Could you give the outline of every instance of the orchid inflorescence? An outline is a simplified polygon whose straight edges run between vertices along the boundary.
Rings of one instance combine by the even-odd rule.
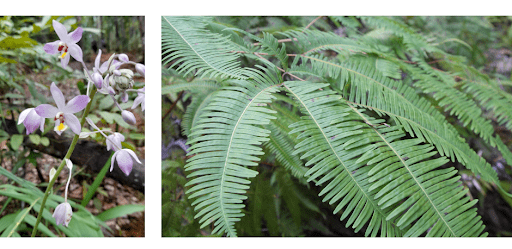
[[[50,91],[56,106],[48,104],[42,104],[34,108],[28,108],[20,113],[18,123],[25,126],[27,136],[39,128],[43,133],[46,118],[53,119],[55,124],[54,130],[59,136],[68,128],[81,139],[99,131],[106,139],[107,150],[114,150],[115,152],[112,158],[110,171],[113,171],[114,161],[128,177],[133,167],[133,160],[142,163],[131,149],[122,148],[122,143],[125,139],[122,134],[98,128],[91,119],[85,118],[94,131],[90,132],[82,132],[82,124],[74,114],[85,109],[91,103],[91,87],[95,87],[97,92],[110,96],[119,110],[124,121],[131,125],[136,125],[136,118],[132,112],[124,109],[120,106],[116,97],[123,102],[127,102],[129,98],[129,91],[138,93],[131,108],[135,109],[139,104],[143,112],[145,108],[145,87],[138,89],[134,89],[134,72],[126,67],[120,68],[124,65],[133,66],[137,73],[145,78],[145,65],[130,61],[126,54],[114,54],[106,61],[100,64],[102,50],[99,50],[91,73],[83,61],[82,49],[77,44],[81,39],[83,30],[80,26],[72,32],[68,33],[64,25],[53,19],[53,27],[60,40],[44,44],[44,51],[49,54],[58,54],[63,68],[67,67],[71,57],[82,64],[87,84],[87,94],[76,96],[66,103],[65,97],[55,82],[51,82]],[[68,225],[71,219],[72,213],[71,207],[67,200],[67,191],[71,177],[72,163],[68,158],[64,158],[70,173],[65,191],[65,201],[56,207],[53,216],[56,220],[57,225]],[[50,181],[52,181],[56,172],[54,168],[50,172]],[[104,132],[113,133],[107,136]],[[82,115],[87,115],[87,111]]]

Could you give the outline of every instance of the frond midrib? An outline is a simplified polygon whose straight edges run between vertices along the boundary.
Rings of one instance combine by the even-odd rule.
[[[408,121],[410,123],[416,124],[419,128],[420,127],[431,134],[444,141],[448,144],[452,145],[454,141],[449,141],[447,140],[443,137],[438,135],[438,134],[413,120],[407,118],[381,109],[370,106],[357,103],[348,101],[346,102],[349,103],[364,107],[364,108],[376,110],[380,112],[385,113],[390,116],[400,117],[401,118]],[[450,146],[452,149],[457,151],[461,154],[459,155],[464,155],[465,157],[466,162],[460,162],[465,165],[465,163],[470,163],[469,161],[472,157],[462,150],[457,146]]]
[[[386,89],[387,89],[392,92],[396,92],[392,89],[378,81],[366,75],[351,69],[338,64],[332,63],[328,61],[322,60],[312,57],[304,55],[302,57],[320,62],[336,67],[341,68],[344,70],[346,70],[365,78],[374,82]],[[396,94],[396,96],[404,100],[402,101],[405,102],[409,103],[409,105],[425,115],[429,115],[430,117],[430,114],[426,113],[422,110],[418,108],[406,98],[402,95],[400,94]]]
[[[366,191],[360,186],[358,182],[350,172],[350,171],[347,167],[343,162],[332,146],[320,125],[318,123],[315,118],[311,118],[315,123],[325,139],[329,145],[330,148],[333,153],[344,168],[348,173],[352,180],[357,186],[359,189],[364,195],[367,200],[371,203],[374,208],[382,217],[386,217],[386,216],[378,206],[373,202],[371,197],[367,195]],[[313,117],[313,115],[308,108],[301,98],[296,95],[285,83],[284,85],[288,90],[291,93],[299,100],[302,106],[306,109],[309,114],[310,117]]]
[[[260,94],[264,93],[265,91],[274,87],[278,86],[279,85],[274,85],[264,89],[254,96],[246,106],[241,114],[234,127],[231,136],[230,141],[228,145],[228,149],[226,155],[225,163],[222,172],[219,197],[220,201],[220,208],[222,211],[222,216],[225,222],[228,233],[232,238],[236,234],[232,231],[225,213],[223,198],[222,197],[224,192],[223,190],[224,180],[226,173],[227,165],[230,152],[232,145],[233,138],[238,126],[244,115],[247,110]]]
[[[416,178],[414,174],[411,171],[408,166],[403,159],[395,149],[378,130],[372,127],[372,128],[376,133],[386,144],[389,147],[404,166],[407,170],[416,184],[418,186],[419,186],[425,197],[427,198],[431,205],[435,210],[435,211],[446,226],[450,231],[455,238],[457,236],[456,235],[451,228],[439,211],[436,206],[433,202],[430,197],[421,184]],[[368,121],[359,111],[349,104],[349,107],[366,121]]]

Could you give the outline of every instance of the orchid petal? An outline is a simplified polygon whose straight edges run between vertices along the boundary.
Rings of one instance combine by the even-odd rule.
[[[100,61],[102,52],[101,49],[99,49],[98,54],[95,59],[95,67],[98,71],[100,68]]]
[[[65,57],[61,59],[61,64],[62,68],[66,68],[70,60],[70,54],[68,53],[65,54],[67,55],[63,56]]]
[[[61,125],[65,126],[63,128],[59,128],[61,124],[61,123],[60,119],[57,119],[54,126],[54,130],[59,136],[70,126],[65,125],[65,123]]]
[[[41,132],[45,132],[44,131],[45,118],[42,118],[41,116],[40,130]]]
[[[141,104],[144,98],[142,97],[141,99],[141,96],[137,96],[139,97],[136,97],[132,106],[131,109],[135,109],[137,106],[137,105]]]
[[[99,68],[100,73],[102,73],[102,74],[106,72],[108,68],[107,69],[108,65],[108,61],[104,61],[106,62],[103,62]]]
[[[135,67],[136,71],[144,77],[145,77],[145,66],[143,64],[138,63]]]
[[[111,163],[110,172],[112,172],[114,167],[114,163],[116,158],[118,154],[121,150],[119,150],[115,152],[111,159]]]
[[[58,109],[61,111],[63,111],[65,106],[65,99],[61,91],[56,85],[53,81],[50,88],[50,89],[52,96],[56,104]]]
[[[75,113],[80,111],[84,109],[90,101],[90,100],[89,96],[85,95],[79,95],[70,100],[63,109],[60,109],[65,113]]]
[[[68,34],[68,36],[73,43],[75,43],[79,42],[82,36],[83,30],[81,27],[79,27],[72,32]]]
[[[59,22],[55,20],[52,21],[53,27],[58,36],[60,40],[66,43],[67,43],[70,41],[71,41],[68,36],[67,31],[64,25]]]
[[[134,158],[135,158],[135,159],[139,164],[143,164],[141,162],[133,151],[129,149],[122,149],[127,152]]]
[[[96,130],[100,130],[94,123],[90,118],[86,117],[86,121],[88,122],[90,126],[94,128]]]
[[[133,161],[131,156],[130,155],[129,151],[132,151],[130,150],[124,149],[117,152],[119,152],[119,153],[116,159],[117,163],[119,167],[122,171],[124,173],[128,176],[132,170],[133,166]]]
[[[62,41],[58,40],[53,42],[47,43],[45,44],[43,48],[46,53],[51,54],[55,54],[59,52],[58,50],[59,44]]]
[[[22,123],[30,112],[35,109],[33,108],[28,108],[21,112],[18,118],[18,125]]]
[[[121,134],[116,132],[112,135],[109,135],[106,140],[107,150],[114,149],[114,151],[116,151],[122,149],[122,145],[121,142],[125,140],[125,137]]]
[[[40,117],[33,108],[31,108],[32,110],[28,113],[23,122],[24,125],[26,129],[26,133],[27,135],[35,131],[41,124],[41,118],[44,122],[44,118]]]
[[[65,118],[65,124],[70,127],[70,128],[75,134],[80,135],[81,130],[81,126],[80,122],[76,116],[74,114],[64,113],[63,115]]]
[[[69,203],[65,202],[60,204],[56,207],[52,216],[53,217],[55,218],[57,226],[58,225],[63,225],[67,227],[71,219],[72,215],[72,209]]]
[[[60,111],[57,108],[51,105],[47,104],[41,104],[35,108],[36,113],[40,116],[44,118],[55,118],[56,114]]]
[[[68,51],[71,56],[76,60],[80,62],[83,62],[83,54],[81,48],[76,44],[68,44]]]

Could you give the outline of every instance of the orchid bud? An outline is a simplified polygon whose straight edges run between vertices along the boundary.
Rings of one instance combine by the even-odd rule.
[[[51,168],[49,174],[49,181],[51,181],[54,177],[56,173],[56,172],[55,168]]]
[[[144,77],[145,77],[145,65],[138,63],[135,67],[136,71]]]
[[[122,117],[125,122],[131,125],[135,125],[136,124],[136,120],[134,114],[126,110],[123,110],[122,113]]]
[[[73,212],[71,207],[69,203],[65,202],[60,204],[56,207],[52,217],[54,217],[57,225],[63,225],[67,227],[72,217]]]
[[[93,135],[93,132],[82,132],[79,134],[79,138],[83,138],[81,139],[89,137],[92,133]]]
[[[97,89],[101,89],[103,84],[103,79],[101,75],[97,72],[95,72],[94,74],[93,72],[92,78],[93,78],[92,80],[97,88]]]
[[[128,56],[125,54],[119,54],[118,57],[120,61],[124,62],[128,62],[129,60]]]
[[[113,80],[114,78],[115,85],[117,90],[126,90],[132,88],[134,83],[133,78],[133,71],[132,71],[128,69],[122,69],[118,70],[115,70],[114,73]]]

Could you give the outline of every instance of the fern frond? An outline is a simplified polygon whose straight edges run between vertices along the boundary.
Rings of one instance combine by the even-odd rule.
[[[239,79],[245,79],[243,67],[242,69],[238,60],[239,54],[231,52],[236,49],[228,38],[219,34],[210,32],[205,28],[208,21],[212,18],[202,17],[196,17],[192,16],[188,17],[167,16],[162,18],[162,36],[163,64],[172,63],[170,67],[177,67],[177,71],[186,75],[194,71],[194,75],[200,75],[203,77],[219,77]]]
[[[349,226],[353,221],[356,232],[365,223],[372,217],[379,213],[388,224],[405,231],[404,236],[418,236],[431,229],[426,236],[479,236],[484,228],[480,217],[476,215],[475,209],[467,210],[477,202],[469,202],[469,197],[464,197],[466,193],[458,181],[459,177],[451,177],[458,172],[454,168],[438,169],[448,161],[445,157],[429,159],[437,153],[432,145],[423,145],[421,139],[402,139],[406,134],[398,127],[379,124],[380,120],[371,119],[349,105],[344,109],[326,103],[345,102],[332,95],[334,92],[326,90],[320,91],[313,88],[313,84],[303,87],[296,83],[285,83],[285,85],[304,106],[309,118],[296,124],[294,132],[303,132],[300,136],[308,138],[297,145],[297,153],[308,151],[303,156],[315,155],[306,165],[316,164],[308,172],[310,179],[324,175],[319,184],[334,178],[320,193],[329,193],[324,200],[331,198],[330,204],[338,199],[342,199],[335,212],[348,205],[341,218],[347,217],[349,212],[354,212],[347,222]],[[325,152],[326,147],[320,144],[325,141],[329,143],[331,151]],[[326,85],[316,84],[317,89]],[[334,162],[345,167],[340,169]]]
[[[512,131],[512,95],[503,90],[496,86],[492,85],[480,80],[468,80],[462,87],[464,91],[471,94],[484,108],[493,112],[496,117],[497,121],[500,125],[504,125],[508,129]]]
[[[194,186],[187,191],[189,198],[197,198],[192,204],[198,212],[196,218],[201,216],[200,222],[203,227],[211,223],[216,227],[212,232],[220,234],[225,233],[229,236],[237,236],[233,224],[243,216],[240,210],[244,207],[243,200],[247,198],[244,194],[249,187],[249,178],[256,176],[258,172],[245,167],[258,165],[259,157],[263,153],[259,145],[268,140],[269,131],[258,126],[265,125],[275,118],[272,114],[276,112],[263,107],[272,100],[272,93],[276,92],[279,85],[279,77],[277,73],[269,74],[268,69],[264,75],[255,70],[247,73],[251,80],[238,80],[232,81],[237,85],[227,87],[217,93],[205,108],[201,118],[193,128],[190,136],[197,136],[188,142],[191,146],[189,155],[195,155],[187,161],[186,170],[193,172],[186,177],[190,178],[195,177],[187,183],[187,186]]]
[[[339,89],[347,94],[346,99],[351,102],[373,110],[381,114],[385,113],[391,117],[407,131],[411,136],[415,136],[435,146],[441,155],[458,161],[487,181],[498,182],[497,174],[488,163],[477,155],[464,141],[458,134],[454,127],[447,123],[443,115],[431,105],[427,100],[422,98],[411,88],[399,81],[393,80],[377,73],[370,63],[362,63],[356,64],[331,62],[323,56],[301,56],[311,62],[312,68],[329,76],[341,79]]]
[[[346,105],[344,109],[338,105],[340,97],[334,91],[328,90],[318,91],[318,89],[328,86],[328,84],[319,84],[307,82],[285,82],[285,86],[290,93],[302,106],[302,111],[306,116],[300,121],[292,125],[292,133],[300,132],[299,138],[306,138],[297,145],[294,154],[302,154],[301,158],[311,158],[306,165],[315,165],[307,172],[306,176],[310,176],[308,182],[319,177],[317,185],[328,182],[319,195],[326,195],[322,201],[329,201],[331,205],[341,200],[334,211],[336,213],[345,208],[341,216],[342,220],[348,217],[347,226],[352,225],[356,232],[368,224],[366,235],[375,236],[380,229],[382,236],[400,236],[401,232],[392,222],[386,221],[387,212],[379,207],[374,199],[375,191],[368,190],[368,175],[363,163],[356,163],[355,155],[365,153],[369,147],[347,153],[343,147],[343,143],[352,136],[363,133],[361,129],[366,125],[362,122],[353,122]],[[346,118],[346,122],[343,128],[337,129],[331,122],[341,117]]]
[[[427,236],[437,237],[442,236],[451,236],[455,237],[464,236],[472,237],[480,235],[485,227],[476,212],[476,208],[469,210],[478,200],[470,201],[469,197],[465,196],[468,191],[463,188],[458,180],[461,176],[453,177],[457,172],[453,167],[446,169],[438,169],[449,160],[444,157],[429,159],[438,152],[432,151],[434,147],[430,145],[423,145],[421,139],[397,140],[406,135],[394,127],[389,127],[382,125],[373,129],[381,140],[374,143],[375,147],[367,152],[359,158],[358,162],[370,160],[366,164],[374,166],[368,171],[369,181],[372,183],[368,190],[379,190],[375,197],[378,201],[379,207],[384,208],[394,206],[393,210],[385,219],[389,220],[398,217],[397,226],[402,229],[408,229],[403,236],[419,236],[428,230]],[[345,144],[345,148],[361,147],[360,139],[353,139]]]
[[[512,152],[506,147],[498,136],[493,136],[494,132],[494,128],[489,120],[482,116],[482,111],[475,101],[469,97],[466,93],[456,89],[456,83],[451,76],[448,81],[442,75],[447,76],[447,74],[432,69],[424,61],[416,61],[419,68],[408,65],[403,65],[410,73],[412,79],[416,81],[414,85],[420,88],[425,93],[432,93],[433,98],[439,101],[438,105],[444,108],[447,113],[449,111],[450,115],[456,115],[461,122],[463,126],[468,128],[478,135],[491,146],[498,148],[507,162],[512,162]],[[433,75],[432,71],[437,71]]]

